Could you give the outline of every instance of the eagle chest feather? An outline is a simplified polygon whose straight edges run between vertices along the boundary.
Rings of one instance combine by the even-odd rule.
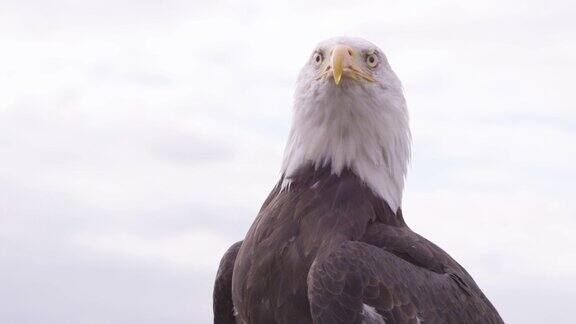
[[[327,246],[350,240],[359,240],[365,232],[366,226],[377,218],[378,207],[373,204],[378,201],[354,174],[348,171],[338,176],[332,175],[329,168],[319,169],[309,167],[302,170],[300,174],[294,177],[289,191],[282,190],[277,186],[264,204],[256,220],[247,235],[239,252],[234,269],[234,303],[240,315],[255,323],[276,322],[284,322],[288,317],[295,323],[311,321],[307,290],[307,279],[309,271],[320,249],[327,250]]]

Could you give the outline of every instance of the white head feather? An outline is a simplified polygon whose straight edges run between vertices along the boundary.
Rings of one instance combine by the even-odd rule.
[[[346,167],[350,169],[370,187],[374,193],[384,199],[395,213],[400,206],[407,166],[410,156],[410,135],[406,105],[400,81],[390,67],[382,51],[369,42],[362,39],[338,37],[320,43],[309,61],[302,69],[298,78],[294,99],[294,112],[292,125],[284,155],[282,171],[285,177],[283,188],[288,188],[290,175],[302,166],[312,164],[316,167],[330,165],[332,173],[339,175]],[[338,86],[330,77],[318,77],[330,63],[318,64],[316,61],[318,52],[326,61],[334,47],[339,44],[346,45],[354,51],[354,62],[371,75],[373,83],[363,79],[343,78]],[[378,61],[376,66],[370,67],[365,59],[371,54],[375,55]]]

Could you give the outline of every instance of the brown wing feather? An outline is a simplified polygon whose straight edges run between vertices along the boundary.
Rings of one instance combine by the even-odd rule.
[[[213,302],[214,324],[235,324],[236,322],[234,314],[234,308],[232,300],[231,291],[233,270],[236,257],[243,241],[239,241],[231,246],[224,255],[221,260],[216,277],[213,294]]]
[[[426,257],[421,257],[427,254],[415,247],[411,257],[420,261],[419,265],[390,251],[364,242],[347,241],[332,251],[320,256],[313,264],[308,277],[308,290],[312,316],[315,324],[334,323],[362,323],[362,304],[371,305],[382,316],[386,323],[442,323],[503,323],[497,312],[478,289],[463,289],[461,285],[476,287],[471,278],[455,269],[447,267],[445,271],[435,271],[427,267]],[[438,252],[431,248],[432,255]]]

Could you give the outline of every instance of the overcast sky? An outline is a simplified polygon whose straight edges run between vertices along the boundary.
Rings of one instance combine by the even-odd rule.
[[[0,322],[4,324],[41,324],[210,323],[212,285],[219,258],[230,244],[242,239],[269,191],[278,179],[282,152],[290,124],[292,93],[296,75],[318,41],[336,35],[361,36],[380,46],[404,84],[408,101],[414,145],[403,205],[406,221],[416,231],[441,246],[468,269],[508,323],[572,323],[576,288],[576,81],[576,6],[572,0],[558,1],[333,1],[179,1],[116,1],[0,0]]]

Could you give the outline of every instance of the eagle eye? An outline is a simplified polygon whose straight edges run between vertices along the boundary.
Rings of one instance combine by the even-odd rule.
[[[313,63],[317,66],[319,66],[323,61],[323,57],[322,53],[318,52],[315,52],[313,56]]]
[[[370,68],[374,68],[375,67],[378,65],[378,57],[376,56],[377,55],[373,53],[371,54],[366,55],[366,63]]]

